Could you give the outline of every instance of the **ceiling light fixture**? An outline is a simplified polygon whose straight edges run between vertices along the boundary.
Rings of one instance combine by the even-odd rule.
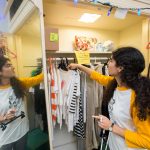
[[[96,21],[97,19],[101,17],[102,16],[98,14],[94,14],[84,13],[79,20],[81,22],[88,23],[92,23]]]

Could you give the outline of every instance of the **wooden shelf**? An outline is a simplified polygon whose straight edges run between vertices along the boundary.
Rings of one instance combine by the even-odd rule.
[[[46,50],[46,56],[49,57],[55,57],[53,58],[60,57],[75,57],[75,53],[74,52],[70,52],[62,51],[61,52],[57,51],[58,52]],[[111,56],[112,52],[103,52],[105,53],[99,52],[90,52],[90,56],[93,57],[105,57],[109,58]]]

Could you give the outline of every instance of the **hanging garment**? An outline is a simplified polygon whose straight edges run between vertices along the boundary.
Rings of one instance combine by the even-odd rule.
[[[68,109],[68,131],[73,131],[73,129],[77,122],[79,118],[79,106],[80,90],[80,78],[79,71],[73,71],[73,76],[72,83],[69,89],[69,92],[68,90],[70,97],[69,95],[67,101],[68,103],[67,102]]]
[[[77,122],[75,127],[74,128],[74,133],[77,137],[81,138],[85,138],[85,132],[84,117],[84,96],[85,92],[84,94],[85,84],[85,73],[80,73],[80,88],[81,92],[79,102],[79,118]]]
[[[26,100],[27,104],[27,111],[29,122],[29,130],[34,130],[32,129],[36,128],[35,123],[35,115],[36,113],[34,107],[35,109],[34,104],[35,100],[34,99],[34,91],[33,90],[35,89],[31,88],[29,89],[29,93],[26,94],[27,102]]]
[[[102,73],[103,75],[107,75],[108,76],[109,75],[107,63],[104,63],[102,67]]]
[[[41,115],[43,124],[43,130],[44,132],[48,132],[47,119],[46,107],[45,98],[45,94],[44,89],[40,89],[40,85],[36,85],[34,88],[34,98],[35,102],[34,100],[35,104],[35,112],[39,115]]]
[[[95,91],[96,89],[95,93],[94,97],[95,96],[94,100],[95,104],[95,107],[97,110],[96,114],[100,113],[101,115],[101,110],[100,112],[103,97],[103,86],[99,84],[95,81],[94,80]],[[95,66],[93,66],[93,69],[98,72],[101,73],[102,73],[102,69],[103,65],[100,63]],[[108,72],[106,70],[108,69],[105,67],[105,72]]]
[[[84,138],[85,138],[85,129],[83,117],[83,107],[81,98],[80,96],[79,103],[79,118],[75,126],[74,127],[74,133],[77,137]]]
[[[30,87],[29,92],[29,94],[27,96],[27,107],[29,122],[29,127],[31,131],[33,129],[39,127],[42,128],[40,129],[46,132],[48,131],[47,126],[46,108],[45,99],[44,87],[44,83],[40,83],[40,84],[33,87]],[[31,72],[31,76],[33,77],[40,74],[42,71],[42,67],[40,66],[39,65],[36,69]],[[37,89],[39,90],[34,90]],[[44,114],[42,113],[45,112]]]
[[[147,76],[150,80],[150,65],[149,63],[148,70]]]
[[[62,116],[63,112],[62,114],[63,102],[62,91],[61,86],[61,82],[60,71],[57,67],[57,65],[54,67],[56,67],[57,81],[58,88],[57,99],[57,122],[60,126],[60,130],[62,126]]]
[[[57,81],[57,77],[55,68],[54,63],[53,65],[50,61],[50,66],[51,80],[51,84],[50,82],[51,87],[49,88],[51,88],[50,93],[51,91],[50,97],[51,101],[52,115],[52,120],[54,127],[56,125],[57,115],[57,96],[58,90]]]
[[[101,114],[101,108],[103,97],[103,86],[99,84],[95,81],[94,80],[95,92],[94,96],[95,108],[95,115],[97,115]],[[95,149],[97,149],[99,144],[100,138],[99,134],[100,134],[101,129],[99,127],[97,123],[97,120],[94,120],[93,125],[94,123],[93,128],[93,145]],[[96,63],[96,67],[94,64],[94,70],[100,73],[102,73],[102,70],[103,64],[99,63],[97,65]],[[105,72],[107,72],[106,70]]]
[[[51,102],[51,75],[50,71],[51,71],[49,67],[47,67],[47,71],[48,83],[48,93],[49,97],[47,98],[49,98],[50,106],[49,106],[52,111]],[[51,132],[49,133],[51,138],[54,139],[54,130],[55,129],[51,128]],[[52,118],[51,121],[49,122],[51,127],[53,127],[53,123],[52,120],[53,122]],[[46,115],[51,115],[49,114],[48,114]],[[52,117],[52,115],[50,116]]]
[[[71,85],[73,79],[71,78],[73,77],[72,74],[73,74],[72,70],[66,71],[65,71],[61,69],[59,69],[60,77],[60,85],[58,86],[61,86],[62,99],[59,99],[60,107],[61,108],[63,109],[59,112],[62,112],[62,114],[61,114],[63,119],[66,119],[68,113],[67,110],[68,110],[67,105],[67,99],[70,93],[69,92],[69,88]]]
[[[86,149],[89,150],[93,149],[93,148],[97,149],[99,144],[99,132],[100,132],[99,128],[97,124],[91,116],[94,114],[98,115],[98,114],[102,113],[100,111],[103,95],[103,86],[100,85],[93,80],[91,80],[88,76],[86,80],[87,82],[87,106],[86,110],[87,108],[86,114],[87,112],[86,125]],[[91,67],[98,72],[102,72],[102,64],[97,64],[97,66],[93,66],[93,64]]]
[[[91,80],[88,76],[86,80],[87,82],[87,100],[86,115],[87,113],[86,118],[86,150],[90,150],[94,148],[93,145],[93,127],[94,123],[93,125],[94,119],[92,117],[93,114],[95,114],[94,98],[95,91],[94,82],[95,81]]]
[[[58,123],[60,123],[60,129],[62,125],[62,120],[64,119],[68,127],[68,131],[73,131],[74,124],[75,126],[77,121],[78,120],[77,111],[78,110],[77,107],[79,107],[77,101],[78,103],[77,99],[79,99],[80,93],[80,76],[78,71],[71,70],[67,71],[65,71],[61,69],[56,69],[57,78],[58,88],[57,98],[58,102],[58,106],[57,106],[59,110],[57,115],[59,115]]]

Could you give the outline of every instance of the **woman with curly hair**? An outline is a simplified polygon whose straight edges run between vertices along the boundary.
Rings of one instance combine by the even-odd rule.
[[[145,67],[145,63],[144,58],[140,51],[135,48],[131,47],[122,47],[113,52],[111,57],[108,63],[109,76],[106,76],[94,71],[91,69],[78,64],[70,64],[68,67],[71,69],[75,69],[77,68],[83,71],[89,75],[91,79],[95,80],[107,88],[103,98],[102,107],[102,115],[96,116],[92,116],[98,119],[98,124],[101,128],[109,131],[109,139],[108,143],[109,143],[110,150],[129,150],[146,149],[150,149],[150,79],[143,76],[141,74]]]
[[[0,59],[0,150],[24,150],[25,148],[26,143],[27,139],[27,133],[29,130],[29,126],[27,117],[25,104],[25,100],[23,100],[24,97],[28,88],[38,84],[43,80],[43,74],[34,77],[18,79],[15,75],[14,68],[8,58],[1,56]],[[14,120],[13,119],[21,114],[21,112],[25,113],[25,117],[23,118],[19,117],[18,119]],[[5,123],[10,122],[8,121],[13,121],[7,125],[6,129],[3,130],[2,128]]]

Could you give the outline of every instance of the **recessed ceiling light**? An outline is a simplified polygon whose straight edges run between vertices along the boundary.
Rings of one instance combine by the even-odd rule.
[[[92,23],[96,21],[97,19],[101,17],[101,15],[95,14],[84,13],[79,20],[81,22],[88,23]]]

